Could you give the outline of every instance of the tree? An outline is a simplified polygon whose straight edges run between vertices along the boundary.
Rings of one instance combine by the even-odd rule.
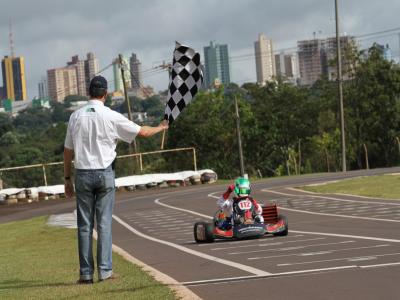
[[[18,130],[23,131],[43,128],[47,126],[52,123],[51,116],[49,109],[45,108],[39,108],[29,108],[21,111],[18,115],[14,120],[14,125]]]
[[[52,102],[51,105],[51,118],[53,123],[63,122],[67,122],[72,112],[68,111],[65,106],[64,104],[57,102]]]
[[[393,165],[398,159],[397,149],[395,146],[395,139],[400,134],[399,130],[400,120],[399,114],[400,96],[400,69],[398,65],[384,59],[382,51],[376,44],[368,50],[368,54],[365,60],[360,59],[360,63],[357,67],[355,73],[355,78],[348,84],[346,92],[349,108],[347,112],[349,123],[349,136],[351,144],[355,151],[354,155],[356,159],[352,165],[361,169],[364,155],[363,144],[368,146],[370,158],[370,167],[381,167]],[[360,53],[361,58],[364,53]]]
[[[190,106],[185,109],[171,126],[168,132],[167,144],[169,148],[184,147],[196,147],[198,156],[199,168],[211,168],[217,171],[223,177],[233,177],[239,175],[239,163],[237,147],[236,130],[234,115],[234,107],[233,98],[224,95],[224,89],[220,89],[214,92],[199,93]],[[249,104],[239,97],[239,106],[243,136],[243,141],[245,157],[250,156],[249,151],[252,129],[255,125],[255,120]],[[188,164],[186,161],[180,164]]]
[[[0,113],[0,136],[1,136],[5,133],[10,131],[14,129],[12,121],[9,115],[5,113]]]

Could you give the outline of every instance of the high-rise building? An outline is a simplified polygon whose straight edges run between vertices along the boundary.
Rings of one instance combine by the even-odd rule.
[[[298,62],[297,53],[293,53],[287,54],[283,52],[279,53],[281,54],[276,54],[275,57],[276,75],[279,76],[283,77],[291,82],[296,83],[297,78],[299,77]]]
[[[264,85],[267,81],[271,81],[276,74],[275,71],[275,58],[273,54],[273,45],[272,40],[267,38],[264,34],[259,34],[258,40],[254,42],[255,54],[256,67],[257,81],[260,84]]]
[[[79,60],[79,59],[78,55],[74,55],[76,56],[73,56],[70,62],[67,62],[67,67],[74,68],[76,72],[76,78],[77,82],[76,82],[78,93],[78,95],[83,96],[87,96],[88,92],[87,93],[87,88],[85,74],[85,63],[83,60]]]
[[[95,57],[94,53],[90,52],[88,53],[87,54],[87,58],[84,62],[85,73],[86,87],[88,88],[90,84],[91,79],[99,72],[99,62],[97,58]]]
[[[39,83],[38,85],[38,89],[39,99],[44,99],[49,97],[48,90],[47,78],[45,77],[43,77]]]
[[[64,98],[69,95],[78,95],[77,76],[76,69],[73,67],[63,67],[65,68],[60,68],[48,70],[47,72],[48,90],[50,98],[55,101],[60,102],[64,101]]]
[[[301,41],[298,42],[298,51],[300,75],[300,84],[305,85],[311,85],[323,76],[325,76],[330,80],[336,80],[337,68],[336,60],[337,56],[337,49],[336,37],[333,37],[325,39],[316,39]],[[355,62],[351,60],[352,55],[357,47],[355,38],[351,36],[341,36],[340,39],[342,74],[343,81],[351,78],[355,66],[354,65]]]
[[[391,49],[387,43],[385,47],[385,45],[377,44],[377,45],[382,52],[383,57],[388,61],[391,61],[392,59],[392,53]]]
[[[211,41],[209,46],[204,47],[205,74],[205,87],[208,88],[214,86],[215,81],[219,81],[223,84],[226,85],[230,83],[230,73],[229,60],[228,47],[226,44],[222,45],[216,44]]]
[[[124,89],[122,77],[121,70],[119,62],[119,58],[116,58],[113,65],[114,83],[115,92],[116,91],[124,91]],[[126,86],[127,88],[131,88],[131,81],[130,66],[127,58],[123,56],[122,58],[122,62],[124,69],[124,74]]]
[[[352,36],[341,36],[340,39],[341,59],[342,71],[342,79],[347,80],[351,78],[355,67],[355,62],[351,60],[352,54],[356,48],[356,39]],[[326,38],[325,50],[327,58],[328,80],[336,80],[337,68],[337,42],[336,37]]]
[[[138,60],[137,55],[134,53],[133,52],[130,58],[130,69],[132,74],[131,79],[131,87],[136,90],[140,89],[143,85],[142,83],[141,64],[140,60]]]
[[[305,85],[312,85],[316,81],[322,77],[322,75],[327,75],[327,59],[325,47],[325,39],[313,39],[309,40],[298,41],[298,54],[299,62],[300,80],[300,84]]]
[[[3,89],[3,98],[8,99],[19,101],[20,100],[27,100],[27,96],[25,74],[25,70],[24,57],[12,57],[5,56],[2,62],[2,67]]]

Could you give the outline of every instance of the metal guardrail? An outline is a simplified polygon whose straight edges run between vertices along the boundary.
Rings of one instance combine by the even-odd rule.
[[[193,151],[193,161],[194,171],[197,171],[197,164],[196,149],[193,147],[188,147],[186,148],[178,148],[174,149],[162,150],[147,152],[124,155],[117,156],[117,159],[122,158],[135,157],[139,157],[140,171],[143,171],[143,156],[156,154],[173,152],[188,151]],[[4,168],[0,168],[0,173],[4,171],[15,170],[27,169],[32,168],[42,168],[44,183],[46,187],[48,184],[47,182],[46,167],[50,166],[59,165],[63,165],[65,162],[53,162],[49,163],[37,164],[21,166]]]

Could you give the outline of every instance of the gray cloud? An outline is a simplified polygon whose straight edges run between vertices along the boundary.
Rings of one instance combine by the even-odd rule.
[[[138,53],[145,70],[170,58],[175,39],[190,45],[202,52],[202,48],[212,40],[229,44],[230,56],[253,53],[253,44],[259,32],[263,32],[274,40],[275,49],[295,47],[297,40],[311,38],[314,31],[322,31],[321,37],[334,35],[334,0],[201,0],[148,0],[144,1],[66,0],[0,0],[0,56],[8,55],[8,24],[10,16],[12,17],[16,54],[25,56],[26,62],[28,93],[30,97],[37,95],[37,83],[49,68],[63,66],[73,55],[78,54],[82,57],[89,51],[93,51],[100,59],[100,66],[106,66],[119,52],[128,55],[132,52]],[[397,27],[397,15],[400,10],[400,1],[396,0],[373,1],[369,0],[360,0],[346,1],[340,0],[341,23],[342,31],[351,34],[362,34]],[[231,63],[233,80],[240,81],[255,79],[254,59]],[[165,89],[167,85],[167,74],[162,73],[144,77],[145,84],[152,84],[158,89]],[[390,42],[392,48],[398,53],[398,40],[394,35],[381,42]],[[112,73],[108,71],[105,75],[112,81]]]

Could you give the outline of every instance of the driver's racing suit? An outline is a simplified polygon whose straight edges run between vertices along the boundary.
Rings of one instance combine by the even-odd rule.
[[[233,212],[233,202],[234,200],[229,198],[231,193],[234,191],[234,186],[233,184],[229,186],[228,187],[226,191],[217,201],[217,206],[223,211],[226,218],[226,220],[219,225],[223,229],[230,229],[232,212]],[[255,210],[254,209],[256,216],[255,218],[258,222],[263,223],[264,221],[262,214],[262,209],[261,205],[258,204],[256,200],[251,197],[248,196],[243,198],[244,199],[246,198],[250,200],[254,206]]]

